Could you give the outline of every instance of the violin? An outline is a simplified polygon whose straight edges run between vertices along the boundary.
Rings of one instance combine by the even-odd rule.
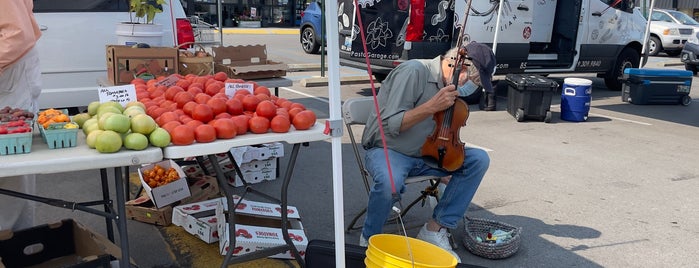
[[[461,98],[456,98],[454,105],[433,115],[433,119],[436,123],[436,127],[432,134],[428,136],[421,150],[424,159],[428,165],[446,170],[451,172],[461,167],[465,159],[464,144],[461,140],[459,135],[461,126],[464,126],[469,115],[468,105]],[[458,85],[459,75],[464,66],[463,62],[466,54],[465,48],[461,47],[458,53],[452,78],[454,85]]]

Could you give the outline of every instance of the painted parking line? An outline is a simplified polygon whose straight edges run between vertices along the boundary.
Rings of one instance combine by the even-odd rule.
[[[649,126],[653,125],[650,123],[634,120],[633,120],[622,118],[606,115],[594,113],[588,113],[588,115],[599,117],[607,118],[613,120],[622,121],[626,122],[631,123],[648,126]],[[551,105],[551,107],[555,107],[559,109],[560,112],[560,105]]]
[[[297,94],[307,97],[329,104],[329,102],[327,99],[319,98],[315,96],[305,93],[286,87],[280,87],[280,89],[286,90],[291,92]],[[465,146],[475,148],[479,148],[487,152],[493,152],[494,150],[484,147],[480,146],[470,143],[464,142]]]

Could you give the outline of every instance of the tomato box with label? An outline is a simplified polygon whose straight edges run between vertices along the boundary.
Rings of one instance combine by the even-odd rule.
[[[244,46],[213,47],[215,72],[226,72],[229,78],[246,79],[272,78],[285,76],[288,68],[287,64],[273,61],[267,59],[267,54],[266,45],[248,45]]]
[[[162,47],[142,48],[133,48],[129,46],[112,45],[108,45],[106,49],[106,55],[108,78],[112,85],[117,85],[128,84],[136,77],[142,77],[147,78],[161,76],[166,76],[178,73],[178,50],[175,48]]]
[[[240,202],[235,209],[235,232],[236,242],[232,254],[234,256],[238,256],[273,247],[285,245],[286,244],[281,228],[281,206],[277,204],[250,201],[246,200],[241,201],[239,196],[233,196],[233,202],[236,203]],[[308,240],[303,227],[298,209],[293,206],[288,206],[286,211],[288,218],[288,234],[299,253],[305,256],[305,251],[308,244]],[[217,226],[220,239],[219,242],[219,253],[226,256],[230,244],[229,237],[229,225],[227,221],[228,211],[228,205],[223,199],[216,208]],[[271,258],[294,259],[293,255],[288,251],[270,256]]]
[[[190,192],[184,171],[172,160],[167,160],[152,164],[139,168],[139,177],[144,189],[157,208],[161,208],[167,205],[191,196]],[[151,180],[147,178],[155,176],[158,182],[154,183],[149,183]],[[152,172],[157,170],[162,170],[162,174],[158,172],[151,174]],[[167,174],[171,173],[170,168],[174,169],[175,174]]]
[[[172,205],[165,206],[157,209],[147,194],[136,199],[126,202],[126,214],[129,219],[162,226],[167,226],[171,224],[173,209]],[[215,177],[204,175],[189,178],[190,184],[189,188],[191,196],[185,198],[180,200],[179,204],[185,204],[203,201],[214,198],[219,197],[220,195],[218,184]]]

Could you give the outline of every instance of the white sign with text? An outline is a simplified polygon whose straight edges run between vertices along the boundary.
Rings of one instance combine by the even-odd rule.
[[[235,92],[241,90],[246,90],[250,92],[251,94],[254,93],[254,84],[250,83],[225,83],[225,94],[230,97],[234,96]]]
[[[119,102],[123,107],[130,102],[137,100],[135,85],[131,84],[126,85],[106,87],[100,87],[98,90],[98,94],[100,103],[111,101]]]

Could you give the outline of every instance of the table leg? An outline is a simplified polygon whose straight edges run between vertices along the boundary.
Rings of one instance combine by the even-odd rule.
[[[305,265],[305,263],[298,251],[291,240],[289,236],[287,222],[288,224],[288,214],[286,213],[288,208],[288,188],[297,156],[300,146],[298,143],[293,145],[292,151],[287,168],[285,176],[283,182],[281,192],[281,209],[282,227],[282,231],[283,237],[287,245],[289,245],[291,253],[295,258],[299,265],[303,268]]]
[[[122,258],[120,262],[120,267],[125,268],[131,267],[130,266],[129,245],[128,241],[127,224],[125,209],[124,190],[123,183],[122,173],[123,171],[121,167],[115,167],[114,170],[116,190],[117,208],[117,214],[116,218],[117,226],[119,230],[120,242],[122,253]]]
[[[108,177],[106,168],[101,168],[100,172],[102,187],[102,195],[103,193],[102,199],[105,200],[104,207],[104,211],[108,213],[112,213],[112,208],[108,200],[111,200],[109,194]],[[105,216],[107,235],[108,239],[112,242],[115,242],[114,238],[114,234],[112,222],[112,218],[106,218]]]
[[[127,166],[125,166],[124,169],[124,173],[123,173],[126,179],[124,181],[125,197],[127,201],[130,200],[131,200],[130,191],[130,176],[129,172],[130,168]]]

